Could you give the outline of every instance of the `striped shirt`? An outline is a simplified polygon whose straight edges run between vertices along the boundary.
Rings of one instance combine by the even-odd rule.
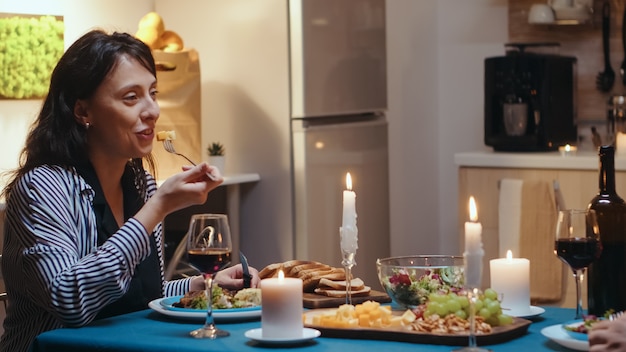
[[[15,185],[8,200],[6,210],[4,248],[2,268],[9,301],[4,327],[5,332],[0,341],[0,352],[12,352],[27,351],[34,338],[42,332],[62,327],[81,327],[93,321],[100,309],[121,297],[127,290],[137,265],[150,254],[149,234],[137,220],[131,218],[101,246],[97,245],[96,217],[92,205],[94,191],[74,169],[57,166],[41,166],[25,174]],[[165,282],[162,246],[162,224],[158,224],[152,232],[156,242],[161,270],[163,296],[184,294],[189,288],[190,278]],[[156,181],[149,174],[146,200],[156,192]]]

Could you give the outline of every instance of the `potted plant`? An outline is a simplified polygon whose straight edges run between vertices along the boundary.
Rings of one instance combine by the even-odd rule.
[[[209,164],[218,168],[223,175],[225,172],[225,149],[222,143],[218,142],[213,142],[208,145],[207,151],[209,158]]]

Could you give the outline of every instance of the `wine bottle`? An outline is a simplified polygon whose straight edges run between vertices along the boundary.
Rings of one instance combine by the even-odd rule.
[[[607,310],[612,309],[616,311],[626,310],[626,205],[624,201],[616,192],[614,159],[615,151],[614,146],[600,146],[599,151],[600,164],[599,169],[599,193],[590,201],[589,208],[596,210],[601,245],[599,258],[590,265],[588,277],[588,314],[593,314],[597,316],[603,316]]]

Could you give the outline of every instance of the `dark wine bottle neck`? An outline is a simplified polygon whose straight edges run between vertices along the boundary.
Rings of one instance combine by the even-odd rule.
[[[616,194],[615,181],[615,177],[614,154],[612,150],[609,152],[601,153],[600,158],[599,188],[601,194]]]

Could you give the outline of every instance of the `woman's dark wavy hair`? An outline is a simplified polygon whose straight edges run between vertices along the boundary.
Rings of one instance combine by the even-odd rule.
[[[156,77],[156,71],[154,59],[150,50],[143,42],[126,33],[117,33],[108,34],[101,30],[92,30],[84,35],[71,45],[58,62],[51,76],[49,91],[38,116],[34,122],[27,137],[25,146],[20,155],[19,167],[10,173],[9,184],[2,193],[8,198],[15,184],[24,174],[41,165],[58,165],[68,167],[84,164],[88,161],[86,138],[86,128],[75,119],[74,107],[77,100],[90,98],[106,77],[116,67],[121,56],[127,56],[135,59]],[[155,167],[153,156],[149,155],[144,158],[136,158],[128,161],[135,174],[135,184],[143,198],[145,194],[146,178],[143,160],[154,175]]]

